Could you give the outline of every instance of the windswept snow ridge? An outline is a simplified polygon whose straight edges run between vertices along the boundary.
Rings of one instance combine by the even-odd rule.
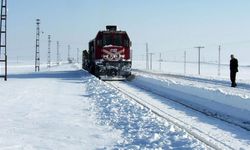
[[[93,109],[99,113],[97,113],[99,124],[111,126],[115,129],[121,130],[123,139],[119,141],[113,148],[116,149],[181,149],[208,149],[205,145],[201,143],[197,140],[193,138],[184,131],[154,115],[150,110],[128,99],[116,90],[110,87],[106,84],[96,79],[87,79],[88,86],[87,90],[91,98],[92,102]]]

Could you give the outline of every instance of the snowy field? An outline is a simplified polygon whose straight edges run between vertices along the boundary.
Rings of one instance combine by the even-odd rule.
[[[48,69],[45,64],[41,64],[41,72],[34,73],[34,65],[29,62],[9,62],[8,81],[0,80],[0,93],[1,97],[0,114],[0,149],[88,149],[211,149],[192,135],[191,135],[184,129],[179,128],[174,124],[156,115],[148,108],[142,106],[124,95],[104,82],[97,79],[85,71],[81,70],[79,64],[63,64],[59,66],[54,66]],[[172,68],[162,65],[162,70],[145,71],[144,67],[144,63],[135,61],[133,74],[137,77],[129,82],[114,82],[126,91],[133,93],[147,102],[153,104],[170,115],[176,118],[175,122],[179,122],[182,126],[210,142],[220,149],[250,149],[250,136],[249,132],[241,127],[250,128],[250,83],[247,74],[250,72],[248,67],[240,67],[238,86],[237,88],[231,88],[229,80],[227,76],[228,72],[228,66],[222,67],[220,77],[212,70],[217,67],[210,65],[198,77],[194,63],[192,72],[183,74],[180,63],[169,64]],[[176,100],[200,110],[204,110],[213,116],[219,117],[233,123],[228,123],[186,108],[170,101],[166,101],[163,97]],[[171,71],[163,70],[163,68],[170,69]]]
[[[125,97],[116,90],[107,86],[104,82],[100,81],[86,72],[79,69],[79,65],[75,65],[64,64],[60,66],[54,66],[49,69],[46,68],[46,65],[42,65],[41,72],[35,74],[33,64],[20,63],[18,64],[10,64],[9,69],[9,77],[7,82],[0,81],[0,93],[1,97],[0,114],[0,149],[75,149],[172,149],[207,149],[208,147],[190,135],[185,131],[162,119],[153,114],[150,110],[141,106]]]
[[[51,68],[49,72],[44,67],[40,68],[44,71],[38,73],[34,73],[33,65],[18,65],[9,67],[9,77],[7,82],[1,81],[0,88],[1,101],[0,110],[0,149],[26,149],[84,149],[82,148],[90,149],[110,147],[120,139],[121,135],[120,131],[113,129],[111,130],[109,126],[101,126],[96,124],[96,117],[91,110],[91,104],[86,92],[86,84],[83,84],[82,78],[84,73],[74,66],[68,65]]]
[[[220,75],[218,75],[218,64],[201,63],[200,68],[200,75],[198,75],[198,64],[196,63],[186,63],[186,72],[185,70],[184,63],[182,62],[161,62],[161,65],[158,61],[153,61],[152,64],[152,71],[157,72],[177,74],[192,76],[204,77],[206,78],[219,79],[230,80],[230,77],[229,64],[221,64],[220,69]],[[250,75],[249,77],[250,71],[250,65],[240,65],[239,63],[239,71],[237,74],[237,80],[250,83]],[[134,60],[133,63],[133,68],[136,69],[140,69],[145,70],[146,68],[146,63],[147,62],[143,61]],[[150,63],[149,66],[150,68]]]
[[[231,88],[230,85],[231,83],[229,77],[229,65],[222,65],[220,71],[220,76],[218,76],[218,66],[211,64],[201,64],[201,75],[197,75],[197,64],[188,64],[186,67],[186,74],[183,73],[183,64],[174,62],[162,62],[161,70],[154,69],[145,71],[145,62],[139,61],[134,61],[134,68],[134,72],[137,76],[136,82],[141,85],[143,84],[145,88],[151,88],[151,90],[153,86],[155,91],[165,94],[172,98],[184,101],[187,105],[196,105],[197,108],[202,107],[199,109],[208,109],[212,112],[215,112],[220,114],[229,115],[229,117],[240,120],[245,123],[245,126],[250,129],[250,121],[249,117],[250,113],[250,80],[249,76],[250,72],[250,67],[246,66],[239,66],[239,71],[237,74],[237,81],[238,85],[237,88]],[[153,64],[155,65],[160,62],[154,62]]]

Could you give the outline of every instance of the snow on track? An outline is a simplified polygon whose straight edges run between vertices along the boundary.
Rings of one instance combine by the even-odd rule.
[[[123,139],[117,142],[119,143],[112,148],[116,149],[180,149],[207,149],[206,145],[202,143],[195,139],[186,132],[172,124],[161,118],[157,116],[153,113],[147,108],[140,105],[134,101],[132,101],[122,94],[117,90],[111,87],[102,81],[98,80],[89,79],[87,82],[88,86],[87,90],[93,102],[92,106],[95,111],[98,111],[97,115],[101,125],[106,125],[111,126],[116,129],[121,130]]]
[[[195,111],[184,106],[162,97],[154,93],[140,88],[132,83],[128,82],[116,82],[111,84],[118,88],[123,92],[128,94],[144,105],[145,105],[164,118],[173,122],[190,133],[192,135],[204,142],[208,145],[216,149],[249,149],[250,145],[250,136],[247,131],[243,129],[224,122],[213,118]]]

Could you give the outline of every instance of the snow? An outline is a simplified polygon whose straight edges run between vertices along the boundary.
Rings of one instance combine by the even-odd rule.
[[[250,80],[249,75],[250,71],[250,67],[242,66],[239,67],[239,72],[237,75],[237,88],[231,88],[230,85],[231,83],[229,77],[229,65],[222,65],[221,70],[221,76],[217,76],[217,65],[211,64],[202,64],[203,71],[201,75],[197,75],[197,64],[189,64],[188,73],[183,74],[183,64],[175,62],[163,62],[161,71],[156,69],[147,72],[150,74],[140,71],[144,69],[143,62],[139,61],[134,61],[133,67],[139,69],[137,74],[141,78],[137,78],[138,84],[143,84],[149,88],[156,86],[158,90],[164,90],[165,94],[175,99],[184,100],[188,103],[198,105],[214,111],[229,115],[232,117],[237,118],[246,122],[250,122],[249,114],[250,116]],[[154,66],[156,66],[158,62],[153,62]]]
[[[33,72],[9,74],[9,78],[7,82],[1,81],[0,88],[1,101],[0,110],[0,149],[84,149],[82,148],[91,149],[103,148],[112,146],[116,141],[120,139],[120,132],[116,130],[112,130],[107,126],[101,126],[96,124],[96,117],[91,111],[91,106],[89,96],[85,93],[86,85],[82,83],[82,79],[83,73],[72,66],[65,66],[50,68],[51,71],[45,71],[37,73],[31,73]],[[23,68],[20,66],[18,67],[10,67],[10,72],[15,72],[15,68]],[[23,69],[27,68],[32,69],[25,65]]]
[[[160,77],[156,75],[148,74],[141,73],[137,72],[137,77],[134,81],[135,83],[140,85],[145,88],[153,90],[157,92],[164,93],[164,95],[168,95],[169,98],[176,99],[180,101],[185,101],[187,103],[211,110],[213,112],[219,112],[242,120],[246,122],[250,122],[250,92],[246,89],[233,89],[230,87],[226,87],[222,85],[216,85],[219,81],[214,79],[212,83],[203,83],[199,81],[195,81],[193,80],[189,81],[185,79],[176,78],[170,77]]]
[[[110,87],[98,80],[89,80],[88,90],[93,100],[93,105],[97,112],[98,119],[102,125],[114,126],[114,128],[122,131],[123,140],[119,141],[117,145],[114,146],[115,149],[206,149],[205,145],[194,139],[184,131],[163,120],[156,116],[148,109],[135,103],[135,102],[129,100],[118,92],[118,91]]]
[[[148,105],[149,108],[155,111],[163,116],[171,117],[176,123],[185,128],[189,130],[194,134],[199,136],[201,139],[205,139],[215,145],[221,149],[249,149],[250,145],[250,136],[249,132],[242,128],[214,118],[197,112],[184,106],[170,100],[167,100],[158,94],[162,94],[166,92],[160,92],[159,87],[152,84],[150,90],[153,92],[158,89],[157,94],[145,92],[145,90],[149,90],[143,83],[148,86],[147,82],[143,82],[135,81],[141,77],[136,77],[136,79],[131,82],[117,82],[115,83],[119,88],[123,90],[127,89],[126,92],[131,93],[145,102],[151,105]]]
[[[201,77],[205,78],[222,79],[227,81],[231,80],[228,78],[230,77],[229,64],[222,64],[221,63],[220,71],[220,75],[218,75],[218,64],[212,63],[201,63],[200,68],[200,75],[198,75],[198,64],[195,62],[187,62],[186,65],[186,72],[185,74],[184,62],[174,62],[169,61],[169,62],[164,61],[160,63],[156,61],[152,61],[152,71],[157,72],[163,72],[173,74],[179,74],[191,76]],[[237,74],[237,80],[240,81],[250,83],[250,76],[249,78],[250,66],[248,65],[241,65],[241,63],[239,60],[239,71]],[[145,61],[133,60],[132,67],[135,69],[139,69],[144,70],[146,69],[146,65]],[[229,63],[230,59],[229,58],[228,63]]]
[[[35,73],[33,64],[24,62],[17,64],[12,62],[9,67],[9,77],[7,82],[0,81],[0,93],[1,97],[0,112],[0,149],[209,149],[206,145],[195,138],[185,130],[162,118],[156,115],[149,109],[135,102],[104,82],[96,78],[80,68],[78,64],[64,64],[47,69],[45,64],[41,66],[41,72]],[[167,101],[161,97],[159,95],[178,100],[198,108],[224,115],[237,122],[248,122],[250,111],[250,83],[248,79],[243,77],[239,80],[237,89],[229,87],[230,83],[226,77],[222,76],[218,79],[212,75],[196,76],[194,73],[188,76],[177,72],[165,73],[154,71],[150,72],[141,70],[133,70],[136,77],[133,81],[127,82],[113,82],[146,101],[155,105],[177,120],[175,121],[196,134],[218,146],[225,149],[250,149],[250,135],[248,131],[240,127],[202,114],[170,101]],[[142,69],[138,64],[136,68]],[[152,93],[145,90],[150,90]]]

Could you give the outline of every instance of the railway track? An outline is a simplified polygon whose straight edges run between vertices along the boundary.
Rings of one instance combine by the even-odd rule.
[[[174,116],[163,109],[155,105],[154,104],[144,100],[136,95],[136,94],[129,91],[125,89],[120,86],[119,85],[120,82],[108,81],[106,81],[107,84],[120,92],[124,95],[129,99],[134,101],[147,108],[151,110],[152,112],[153,113],[160,117],[164,119],[178,127],[184,130],[196,139],[208,146],[210,148],[218,150],[223,149],[235,149],[229,145],[222,142],[214,137],[203,132],[201,129],[191,126],[180,119]],[[163,96],[156,93],[151,92],[153,91],[148,91],[144,89],[141,89],[152,94],[159,96],[169,101],[170,100],[165,97],[162,97]]]
[[[202,108],[204,107],[194,106],[193,105],[174,98],[174,99],[164,94],[153,91],[147,88],[138,86],[133,84],[133,86],[137,86],[137,88],[140,88],[148,92],[152,93],[161,97],[175,102],[180,104],[193,110],[220,120],[239,127],[244,129],[248,131],[250,131],[250,123],[249,121],[241,120],[232,116],[229,116],[225,114],[218,112],[211,111],[206,109],[204,109]],[[211,84],[218,81],[208,80],[210,79],[205,79],[194,77],[188,77],[181,75],[162,74],[152,73],[154,72],[140,71],[139,69],[139,72],[143,72],[149,74],[161,76],[165,77],[169,77],[173,78],[186,80],[193,81],[201,82],[205,83],[208,82]],[[247,91],[247,87],[246,85],[246,89],[243,87],[240,87]],[[216,84],[219,85],[223,83],[221,83]],[[250,85],[246,84],[247,85],[250,86]],[[224,86],[226,85],[221,85]],[[223,80],[222,82],[224,82]]]

